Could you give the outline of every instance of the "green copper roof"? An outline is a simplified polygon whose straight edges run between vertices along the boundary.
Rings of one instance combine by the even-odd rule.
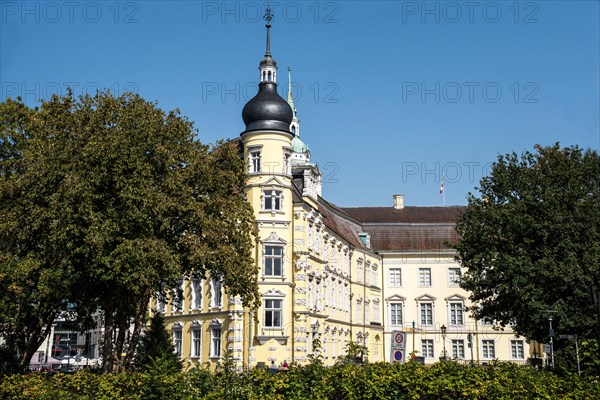
[[[310,150],[309,149],[308,145],[301,140],[298,136],[294,136],[292,140],[291,139],[292,150],[296,153],[305,153]]]

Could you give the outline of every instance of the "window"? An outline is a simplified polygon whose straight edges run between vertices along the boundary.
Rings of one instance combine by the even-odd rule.
[[[374,286],[380,287],[379,286],[379,284],[377,267],[375,264],[372,269],[372,280],[371,284]]]
[[[495,345],[494,340],[482,340],[482,354],[483,358],[488,359],[494,359],[495,357]]]
[[[419,286],[431,286],[431,269],[429,268],[419,268]]]
[[[287,149],[284,153],[284,168],[283,173],[287,175],[291,174],[291,152]],[[292,126],[292,133],[296,134],[295,133],[295,126]]]
[[[451,341],[452,347],[452,356],[453,358],[464,359],[465,354],[464,349],[464,340],[459,340],[455,339]]]
[[[448,286],[451,287],[455,287],[459,286],[461,277],[461,273],[460,268],[449,268],[448,271]]]
[[[212,328],[211,329],[211,357],[213,358],[217,358],[221,356],[221,331],[222,333],[221,327],[214,327]]]
[[[514,359],[524,359],[524,348],[523,341],[521,340],[511,340],[511,357]]]
[[[283,276],[282,268],[283,260],[283,247],[281,246],[265,245],[264,266],[264,276]]]
[[[308,284],[307,295],[307,305],[308,309],[312,309],[314,306],[315,289],[315,285],[312,279],[310,279]]]
[[[264,301],[264,327],[269,328],[282,328],[282,300],[266,299]]]
[[[211,307],[222,307],[222,302],[223,298],[222,291],[222,286],[220,277],[213,277],[211,280]]]
[[[172,312],[181,312],[183,309],[183,285],[182,287],[183,281],[179,280],[176,287],[172,289],[172,299],[171,297],[172,305]]]
[[[165,313],[165,309],[166,307],[165,302],[163,296],[159,293],[157,293],[156,303],[157,311],[160,312]]]
[[[178,358],[181,358],[182,350],[182,332],[180,328],[173,330],[173,343],[175,348],[175,352]]]
[[[434,346],[433,339],[422,339],[421,341],[422,347],[421,352],[422,352],[421,356],[428,358],[434,358]]]
[[[371,283],[371,269],[369,264],[366,265],[365,276],[365,283],[366,285],[370,285]]]
[[[336,282],[334,278],[331,283],[331,304],[332,308],[337,308],[337,299],[336,292],[337,294],[336,286]]]
[[[391,268],[389,271],[389,285],[392,287],[402,287],[401,268]]]
[[[369,324],[371,323],[370,316],[370,302],[365,301],[365,324]]]
[[[192,282],[192,301],[191,306],[192,304],[192,309],[201,309],[202,307],[202,284],[201,280],[197,279],[193,279]]]
[[[454,303],[450,303],[450,324],[453,325],[463,325],[464,323],[464,317],[463,304],[461,303],[456,302]]]
[[[358,282],[362,282],[363,280],[363,275],[364,273],[363,266],[362,262],[359,261],[357,264],[357,276],[356,281]]]
[[[356,320],[358,324],[362,323],[362,318],[363,314],[362,307],[362,301],[358,300],[357,299],[356,308]]]
[[[191,332],[192,333],[191,348],[191,357],[194,358],[199,358],[201,355],[201,332],[200,327],[194,327]]]
[[[260,173],[261,171],[261,150],[257,148],[251,148],[249,152],[249,172],[252,173]]]
[[[421,303],[420,305],[420,309],[421,325],[433,325],[433,304],[431,303]]]
[[[270,211],[281,211],[283,207],[282,206],[282,191],[278,190],[264,190],[263,193],[264,201],[263,210]]]
[[[391,315],[390,316],[391,324],[394,325],[402,325],[403,323],[402,307],[402,303],[391,303],[390,306],[390,311]]]
[[[374,301],[373,304],[373,319],[372,317],[373,322],[378,323],[380,322],[380,314],[379,301]]]

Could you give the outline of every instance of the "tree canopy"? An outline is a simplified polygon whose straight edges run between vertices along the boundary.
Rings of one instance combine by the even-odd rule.
[[[235,142],[221,143],[214,149],[195,140],[196,129],[177,110],[166,113],[137,95],[127,94],[117,97],[107,92],[75,99],[70,93],[41,103],[39,108],[31,109],[18,100],[8,100],[0,106],[0,332],[19,352],[21,365],[25,367],[58,316],[67,311],[84,327],[94,312],[102,312],[105,328],[102,352],[105,372],[130,362],[141,329],[145,323],[149,299],[158,292],[168,293],[180,278],[186,276],[221,276],[226,292],[240,297],[245,305],[257,306],[257,274],[252,258],[253,237],[256,230],[252,211],[244,195],[246,169]],[[134,328],[131,335],[125,335],[131,324]]]
[[[490,318],[502,326],[510,324],[518,334],[540,341],[547,337],[549,329],[548,316],[552,314],[557,334],[577,334],[581,337],[595,337],[600,330],[598,304],[594,303],[593,289],[600,286],[600,158],[597,152],[574,147],[560,148],[559,144],[547,147],[536,146],[534,153],[526,151],[519,156],[515,153],[500,156],[492,166],[490,175],[480,180],[479,197],[469,193],[467,207],[457,224],[457,231],[462,239],[455,246],[460,264],[466,269],[460,286],[472,293],[470,297],[476,305],[477,316]]]

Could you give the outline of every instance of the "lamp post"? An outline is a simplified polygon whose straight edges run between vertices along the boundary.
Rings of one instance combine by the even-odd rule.
[[[443,342],[443,360],[446,361],[446,346],[445,342],[446,338],[446,329],[447,329],[445,325],[442,325],[440,329],[441,329],[441,331]]]
[[[548,318],[549,322],[549,333],[550,341],[551,361],[551,368],[554,369],[554,360],[553,343],[554,331],[552,325],[553,318],[551,314],[550,314]]]

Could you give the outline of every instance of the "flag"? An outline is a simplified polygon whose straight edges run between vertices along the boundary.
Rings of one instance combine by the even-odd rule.
[[[438,193],[442,194],[444,191],[444,179],[442,175],[440,187],[440,192]]]

